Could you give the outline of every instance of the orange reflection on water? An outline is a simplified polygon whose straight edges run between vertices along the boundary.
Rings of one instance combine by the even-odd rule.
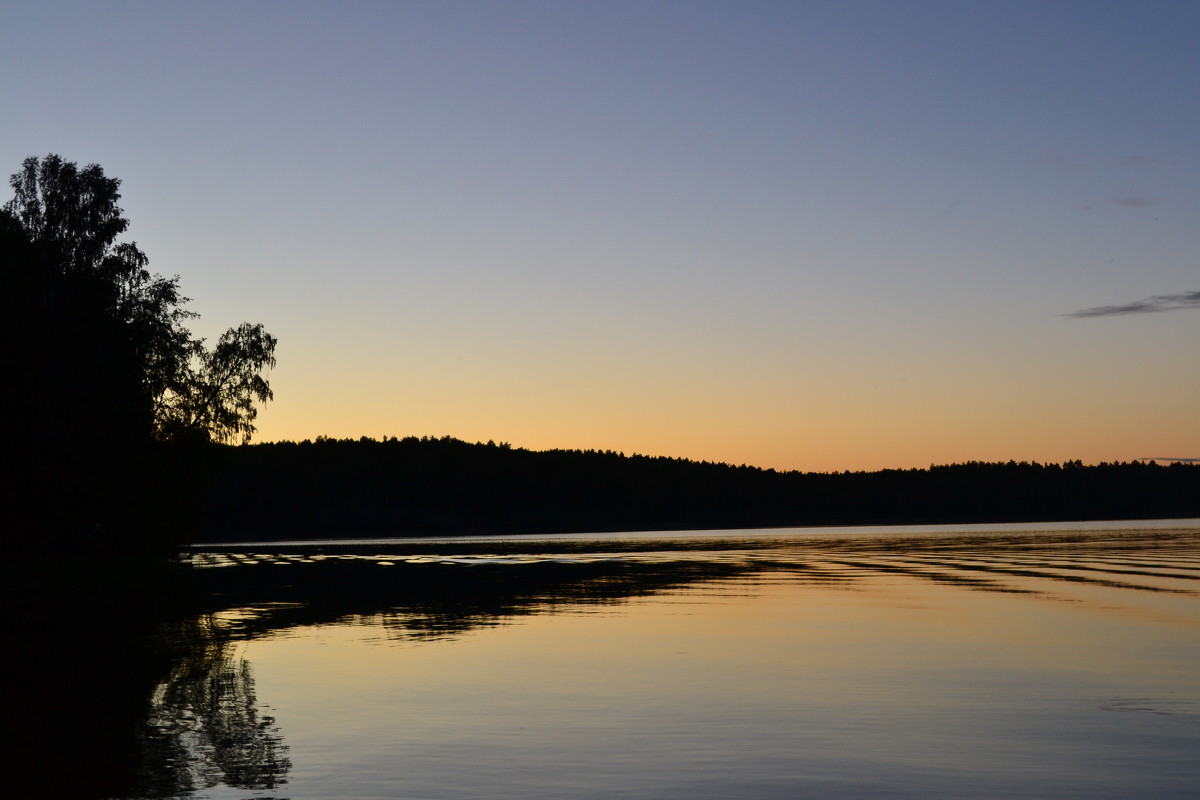
[[[298,796],[526,797],[531,796],[775,797],[780,796],[1095,796],[1103,794],[1186,797],[1200,775],[1194,756],[1200,742],[1200,530],[1159,528],[1147,531],[937,531],[898,537],[875,532],[824,536],[757,532],[746,536],[446,542],[335,552],[260,553],[259,564],[205,571],[206,575],[252,574],[281,583],[232,634],[247,639],[243,655],[254,667],[258,698],[269,707],[290,749],[290,789]],[[338,575],[358,591],[319,594]],[[304,589],[304,569],[323,577]]]

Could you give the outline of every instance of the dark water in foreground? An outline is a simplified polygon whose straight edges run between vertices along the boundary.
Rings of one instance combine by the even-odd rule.
[[[166,669],[140,715],[134,784],[123,796],[221,798],[875,798],[972,797],[1194,798],[1200,782],[1200,520],[1167,522],[756,531],[257,546],[197,551],[191,570],[206,613],[158,629]]]

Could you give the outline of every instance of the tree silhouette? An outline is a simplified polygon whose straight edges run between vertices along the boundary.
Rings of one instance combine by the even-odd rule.
[[[8,380],[5,402],[11,425],[6,449],[10,478],[0,483],[0,494],[15,531],[56,533],[62,546],[82,553],[96,550],[155,551],[175,547],[190,516],[180,512],[196,500],[208,454],[191,444],[248,441],[254,430],[256,405],[272,397],[264,371],[273,366],[276,340],[259,325],[244,324],[225,333],[211,349],[186,327],[194,316],[176,278],[151,272],[146,254],[132,241],[118,241],[130,225],[118,203],[120,182],[93,164],[82,168],[54,154],[26,159],[11,179],[12,199],[0,206],[0,356],[0,368]],[[11,537],[32,556],[41,553],[41,537]]]
[[[262,370],[275,365],[274,350],[276,340],[259,325],[244,324],[223,334],[210,352],[198,346],[195,351],[194,368],[172,383],[156,400],[156,418],[159,434],[168,438],[202,432],[219,442],[248,441],[255,429],[252,423],[258,414],[253,401],[266,402],[274,397],[269,385],[262,375]]]
[[[25,336],[35,331],[43,348],[37,369],[42,385],[32,393],[44,399],[52,395],[80,397],[78,379],[87,373],[125,376],[122,385],[98,387],[128,415],[141,418],[116,427],[127,435],[141,432],[160,439],[204,439],[247,442],[254,431],[255,403],[273,398],[263,371],[274,366],[276,340],[259,325],[243,324],[224,333],[211,351],[184,324],[198,315],[184,308],[189,299],[180,294],[178,276],[169,278],[149,272],[147,256],[132,242],[116,242],[129,224],[118,204],[120,180],[106,176],[97,164],[80,167],[53,154],[40,159],[28,157],[10,180],[15,196],[3,207],[5,248],[15,255],[9,269],[26,273],[8,284],[10,303],[26,305]],[[90,368],[69,351],[86,337],[103,340],[105,351],[88,359]],[[78,416],[80,408],[58,410]]]

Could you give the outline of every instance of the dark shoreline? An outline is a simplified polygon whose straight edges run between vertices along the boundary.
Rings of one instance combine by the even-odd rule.
[[[1113,463],[1100,465],[974,462],[918,469],[844,473],[804,473],[596,451],[536,451],[443,438],[365,439],[273,443],[209,449],[195,531],[187,538],[198,543],[440,536],[547,534],[864,525],[921,525],[1189,518],[1200,517],[1200,464]]]
[[[1164,517],[1114,520],[1021,520],[1005,522],[874,523],[867,525],[803,525],[760,528],[728,528],[542,532],[538,533],[414,535],[334,539],[298,539],[284,540],[193,542],[184,547],[185,556],[198,553],[242,552],[251,549],[268,549],[272,552],[362,553],[367,549],[396,544],[408,552],[428,548],[429,552],[442,552],[446,545],[456,546],[468,543],[495,543],[509,547],[526,541],[534,543],[551,542],[568,547],[576,543],[592,544],[596,537],[628,545],[644,542],[647,549],[684,537],[712,543],[761,535],[767,539],[776,535],[808,538],[808,534],[825,534],[810,538],[814,544],[826,541],[844,542],[846,536],[902,539],[910,532],[924,536],[945,533],[961,538],[978,537],[982,539],[1028,534],[1043,538],[1064,531],[1072,532],[1064,541],[1076,541],[1082,536],[1118,531],[1134,531],[1144,535],[1160,530],[1165,536],[1180,530],[1200,529],[1200,517]]]

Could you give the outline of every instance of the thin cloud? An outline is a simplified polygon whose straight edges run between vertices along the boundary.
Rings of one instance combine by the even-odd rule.
[[[1183,293],[1170,295],[1160,295],[1124,304],[1095,307],[1074,312],[1064,315],[1073,318],[1082,318],[1144,313],[1155,313],[1192,308],[1200,308],[1200,291],[1192,291]]]
[[[1142,457],[1137,459],[1139,461],[1173,462],[1196,463],[1200,463],[1200,458],[1168,457]]]
[[[1114,202],[1122,206],[1133,208],[1146,208],[1158,205],[1162,202],[1155,198],[1138,197],[1126,197],[1122,198],[1116,198]]]

